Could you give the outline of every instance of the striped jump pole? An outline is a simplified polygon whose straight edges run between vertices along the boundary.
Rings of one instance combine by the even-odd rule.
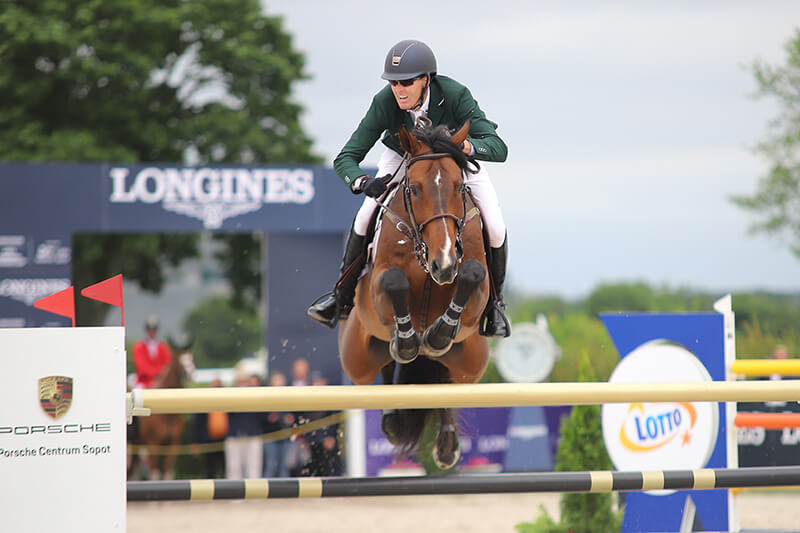
[[[800,359],[766,359],[762,360],[754,359],[740,359],[731,363],[731,372],[738,375],[755,377],[758,376],[770,376],[774,374],[785,376],[800,376]]]
[[[127,483],[127,498],[129,502],[141,501],[247,499],[302,498],[463,494],[558,492],[605,492],[674,489],[719,489],[800,485],[800,466],[781,467],[757,467],[730,469],[665,470],[630,472],[606,471],[503,474],[483,474],[425,477],[343,478],[305,478],[281,479],[151,481],[131,481]]]
[[[754,381],[660,383],[524,383],[336,386],[304,387],[259,387],[180,389],[136,389],[128,394],[129,410],[140,412],[148,410],[152,413],[198,413],[218,411],[235,412],[264,411],[301,411],[367,409],[399,409],[604,404],[609,403],[654,402],[800,401],[800,380]]]
[[[769,413],[747,412],[741,412],[736,414],[734,420],[734,424],[738,427],[759,427],[770,430],[779,430],[785,428],[795,428],[800,427],[800,413]]]

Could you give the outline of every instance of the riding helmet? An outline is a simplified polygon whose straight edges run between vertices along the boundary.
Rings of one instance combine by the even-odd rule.
[[[433,52],[425,43],[415,40],[403,40],[394,45],[389,51],[385,60],[384,72],[381,77],[386,80],[403,80],[415,78],[426,74],[435,76],[437,69],[436,59]]]
[[[153,330],[158,329],[159,325],[159,320],[157,316],[155,315],[150,315],[146,320],[145,324],[145,328],[148,329]]]

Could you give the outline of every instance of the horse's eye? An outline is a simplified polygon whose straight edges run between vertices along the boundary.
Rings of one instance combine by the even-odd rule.
[[[413,196],[417,198],[420,196],[420,190],[418,186],[416,185],[411,185],[410,188],[410,190]]]

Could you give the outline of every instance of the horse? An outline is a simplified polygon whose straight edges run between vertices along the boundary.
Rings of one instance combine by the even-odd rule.
[[[357,285],[353,311],[339,326],[338,345],[342,367],[354,384],[371,384],[381,373],[382,383],[475,383],[481,378],[488,364],[489,351],[488,338],[479,335],[479,323],[490,294],[490,287],[480,214],[464,181],[464,175],[479,164],[460,149],[470,128],[468,121],[453,136],[444,126],[432,127],[428,122],[410,132],[403,127],[399,137],[406,154],[406,172],[387,204],[381,203],[382,218],[371,260]],[[388,440],[395,446],[398,456],[406,456],[418,448],[425,426],[439,414],[439,426],[432,453],[434,461],[442,469],[452,468],[460,458],[457,423],[452,409],[428,409],[424,410],[385,410],[382,415],[381,427]]]
[[[155,414],[149,416],[137,417],[137,423],[135,443],[143,447],[146,452],[146,457],[142,457],[141,461],[148,472],[149,479],[174,479],[175,464],[177,460],[177,451],[169,451],[165,453],[159,453],[157,447],[166,445],[177,446],[181,443],[185,423],[184,414]],[[185,360],[186,354],[176,353],[172,360],[153,381],[152,388],[182,388],[188,377]],[[136,462],[136,453],[129,463],[128,475],[129,479]]]

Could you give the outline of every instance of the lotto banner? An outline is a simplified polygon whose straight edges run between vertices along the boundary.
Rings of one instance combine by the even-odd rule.
[[[125,435],[126,425],[124,328],[48,328],[0,329],[0,391],[0,499],[2,503],[3,531],[28,532],[55,530],[62,532],[125,532]]]

